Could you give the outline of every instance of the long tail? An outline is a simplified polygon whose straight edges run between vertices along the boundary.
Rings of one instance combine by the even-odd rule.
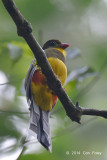
[[[34,59],[31,64],[28,70],[25,80],[25,87],[27,100],[30,107],[30,128],[36,135],[37,133],[37,138],[38,140],[46,149],[51,151],[52,146],[51,144],[51,140],[49,124],[49,117],[50,113],[42,110],[37,106],[36,105],[33,99],[33,97],[31,91],[31,83],[32,77],[34,73],[37,68],[37,65],[33,64],[35,63],[35,59]]]
[[[49,122],[49,118],[50,112],[47,112],[42,110],[37,106],[36,105],[34,101],[33,100],[32,106],[30,108],[30,128],[33,132],[37,134],[37,138],[38,140],[46,149],[51,151],[52,150],[51,139],[50,133]]]

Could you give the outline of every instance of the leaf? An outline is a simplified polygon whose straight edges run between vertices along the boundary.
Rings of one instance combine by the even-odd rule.
[[[75,70],[71,71],[71,72],[68,76],[65,84],[70,83],[68,82],[72,81],[76,79],[78,81],[82,81],[86,78],[90,77],[91,76],[96,76],[100,75],[91,68],[87,66],[83,66],[85,67],[78,68]]]

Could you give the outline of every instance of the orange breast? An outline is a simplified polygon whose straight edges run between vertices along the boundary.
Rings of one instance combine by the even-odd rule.
[[[39,85],[39,83],[40,85],[45,77],[41,72],[40,69],[37,69],[34,73],[33,77],[32,78],[32,82],[34,82],[34,83]]]

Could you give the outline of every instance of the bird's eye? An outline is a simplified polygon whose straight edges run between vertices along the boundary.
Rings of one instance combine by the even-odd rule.
[[[50,41],[50,46],[56,46],[58,44],[54,41],[52,41],[51,43]]]

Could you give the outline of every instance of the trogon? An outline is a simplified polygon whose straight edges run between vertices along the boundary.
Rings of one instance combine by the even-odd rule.
[[[41,69],[36,62],[36,60],[34,59],[31,64],[28,70],[25,80],[25,86],[27,101],[30,107],[30,129],[33,133],[37,135],[37,138],[38,140],[46,149],[51,151],[52,150],[51,139],[49,123],[50,110],[51,111],[55,105],[57,101],[57,95],[49,88],[46,77],[43,74],[41,70]],[[58,40],[55,40],[54,39],[47,41],[43,46],[43,50],[44,50],[50,64],[57,77],[58,77],[61,82],[61,83],[63,87],[67,77],[67,68],[65,64],[66,53],[65,49],[70,46],[66,43],[62,43]]]

